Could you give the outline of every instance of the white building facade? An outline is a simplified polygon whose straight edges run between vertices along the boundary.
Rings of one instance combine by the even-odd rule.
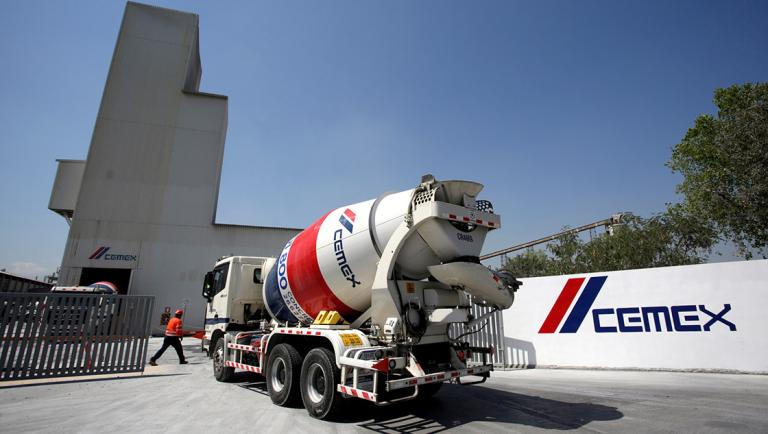
[[[198,15],[132,3],[127,3],[86,161],[60,160],[49,208],[70,220],[70,228],[61,267],[60,285],[90,284],[102,280],[112,281],[126,295],[155,295],[154,330],[161,331],[160,314],[166,308],[186,307],[185,328],[202,328],[204,320],[204,300],[201,295],[203,277],[218,257],[231,254],[261,256],[275,256],[287,241],[298,233],[298,229],[215,224],[216,209],[227,127],[227,97],[199,92],[202,69],[198,47]],[[244,200],[255,200],[257,194],[244,194]]]

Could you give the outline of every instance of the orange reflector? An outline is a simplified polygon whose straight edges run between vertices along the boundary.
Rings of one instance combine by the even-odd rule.
[[[372,368],[380,372],[384,372],[385,373],[389,371],[389,359],[385,357],[372,365]]]

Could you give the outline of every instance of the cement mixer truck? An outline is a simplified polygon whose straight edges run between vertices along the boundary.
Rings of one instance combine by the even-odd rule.
[[[275,405],[289,406],[301,403],[313,418],[332,418],[345,398],[358,398],[381,405],[435,394],[444,382],[467,384],[486,381],[493,366],[486,357],[494,349],[470,346],[461,338],[478,331],[493,312],[510,307],[520,283],[508,273],[489,270],[478,260],[487,232],[500,228],[500,220],[489,201],[476,199],[483,185],[467,181],[439,181],[427,174],[416,188],[334,209],[289,241],[275,258],[233,256],[220,259],[204,281],[203,296],[207,299],[206,330],[202,345],[212,359],[214,377],[219,381],[230,381],[237,370],[254,372],[265,376],[267,392]],[[472,317],[471,303],[489,306],[488,314]]]

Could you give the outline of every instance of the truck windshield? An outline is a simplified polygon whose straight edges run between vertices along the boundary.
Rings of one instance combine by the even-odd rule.
[[[226,285],[229,266],[229,262],[225,264],[222,264],[214,268],[213,273],[213,295],[217,294],[224,289]]]

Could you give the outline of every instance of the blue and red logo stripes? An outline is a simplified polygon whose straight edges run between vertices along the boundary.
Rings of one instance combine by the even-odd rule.
[[[590,278],[575,303],[573,301],[587,278],[571,278],[566,283],[546,318],[539,331],[540,334],[548,334],[555,333],[572,304],[573,306],[559,333],[576,333],[584,320],[603,286],[608,276],[596,276]]]
[[[356,216],[356,215],[351,209],[347,208],[342,214],[339,219],[339,221],[351,234],[353,231],[353,226]]]
[[[101,246],[95,251],[93,253],[88,259],[100,259],[106,252],[110,250],[110,247]]]

